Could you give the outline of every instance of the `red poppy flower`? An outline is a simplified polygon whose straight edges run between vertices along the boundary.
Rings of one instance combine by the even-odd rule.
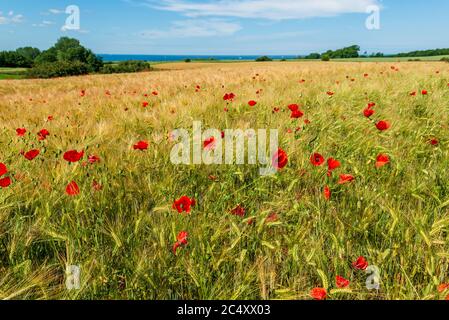
[[[324,190],[323,194],[324,192],[324,196],[326,200],[330,200],[332,194],[330,188],[327,186],[325,186]]]
[[[343,174],[339,176],[341,177],[340,178],[338,184],[342,185],[343,184],[351,183],[355,179],[354,176],[353,176],[349,174]]]
[[[422,90],[421,94],[422,92],[422,95],[427,95],[428,93],[428,91],[426,90]]]
[[[376,168],[380,168],[386,165],[390,162],[389,156],[385,154],[381,154],[377,156],[376,164]]]
[[[315,153],[311,156],[310,161],[314,166],[321,166],[325,161],[324,157],[320,154],[319,153]]]
[[[147,106],[148,108],[149,102],[146,102],[146,101],[142,103],[142,107],[146,108]]]
[[[34,160],[40,153],[40,151],[38,150],[31,150],[24,154],[24,156],[25,158],[30,161]]]
[[[99,191],[102,190],[103,186],[95,180],[92,183],[92,187],[95,191]]]
[[[294,110],[293,112],[292,110],[291,117],[292,119],[296,119],[300,118],[304,116],[304,113],[300,110]]]
[[[223,100],[228,101],[233,101],[235,98],[235,94],[233,93],[226,93],[223,98]]]
[[[80,92],[80,96],[83,97],[86,95],[86,91],[85,90],[81,90]]]
[[[389,129],[391,125],[390,124],[389,122],[385,121],[381,121],[376,124],[376,128],[381,131],[384,131]]]
[[[100,162],[101,161],[100,157],[99,157],[95,155],[89,155],[88,159],[89,163],[93,164],[97,162]]]
[[[67,185],[66,190],[66,194],[70,196],[75,196],[79,194],[80,192],[80,191],[79,187],[75,181],[73,181]]]
[[[332,96],[336,93],[329,91],[328,91],[327,94],[328,96]]]
[[[436,146],[440,144],[439,143],[438,139],[434,138],[429,141],[429,142],[432,146]]]
[[[350,282],[350,281],[342,277],[337,275],[336,278],[336,286],[341,289],[346,288],[349,286]]]
[[[358,270],[366,270],[368,266],[368,263],[366,259],[362,256],[361,256],[357,259],[358,260],[352,263],[353,267]]]
[[[43,129],[39,131],[38,136],[38,140],[42,141],[46,139],[48,135],[50,135],[49,131],[45,129]]]
[[[134,145],[133,148],[134,150],[138,150],[143,151],[148,149],[149,143],[145,141],[140,141]]]
[[[257,103],[257,102],[253,100],[250,100],[248,103],[249,106],[253,107],[258,104]]]
[[[311,290],[310,295],[313,299],[318,300],[325,300],[327,297],[327,293],[326,289],[322,288],[315,288]]]
[[[327,162],[328,166],[328,171],[331,172],[334,170],[338,169],[341,165],[341,163],[337,160],[336,160],[333,158],[329,158]]]
[[[439,293],[443,293],[444,291],[449,290],[449,283],[447,284],[442,284],[438,286],[438,291]]]
[[[205,150],[211,150],[215,149],[216,145],[216,141],[214,136],[210,137],[203,142],[203,146]]]
[[[80,161],[84,156],[84,151],[79,152],[75,150],[71,150],[66,152],[65,152],[63,156],[64,160],[65,160],[72,163]]]
[[[174,254],[176,255],[177,251],[178,248],[183,245],[187,245],[188,243],[188,234],[186,231],[182,231],[178,234],[177,238],[177,242],[174,244],[172,249]]]
[[[26,134],[27,130],[24,128],[17,128],[16,130],[17,136],[22,137]]]
[[[416,93],[418,92],[414,91],[410,93],[410,96],[415,96],[418,94]]]
[[[0,187],[2,188],[6,188],[10,186],[11,184],[11,178],[9,177],[4,177],[6,178],[1,178],[0,181]]]
[[[50,115],[47,117],[47,121],[53,121],[54,120],[54,116]]]
[[[369,118],[375,114],[375,110],[368,108],[366,108],[363,112],[364,116],[368,118]]]
[[[179,214],[180,213],[186,212],[188,214],[190,214],[192,205],[193,206],[195,206],[196,203],[194,199],[190,199],[190,198],[186,196],[183,196],[177,200],[174,201],[173,205],[173,209],[177,210]]]
[[[231,210],[231,214],[236,216],[243,217],[245,216],[246,210],[242,207],[239,205],[237,207]]]
[[[0,163],[0,177],[4,175],[8,172],[6,165],[2,163]]]
[[[279,220],[279,217],[277,213],[272,213],[265,219],[265,223],[269,223],[276,222]]]
[[[274,110],[271,112],[275,113],[278,113],[280,110],[280,108],[276,107],[272,109]]]
[[[157,91],[153,91],[152,94],[152,95],[157,96],[158,96],[158,92]]]
[[[272,163],[273,167],[279,170],[283,169],[288,163],[288,158],[287,153],[283,150],[279,148],[277,152],[275,154],[272,159]]]
[[[292,104],[287,107],[291,110],[289,111],[293,111],[292,112],[299,110],[299,105],[297,104]]]

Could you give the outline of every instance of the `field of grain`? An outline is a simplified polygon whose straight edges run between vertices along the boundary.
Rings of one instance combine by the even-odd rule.
[[[89,76],[49,80],[5,80],[0,82],[0,182],[0,277],[0,299],[7,299],[435,299],[446,299],[449,280],[449,108],[449,64],[436,62],[365,63],[221,63],[159,65],[156,71],[138,74]],[[172,165],[169,155],[174,144],[169,133],[176,128],[191,128],[193,121],[202,121],[204,128],[279,129],[280,148],[288,155],[288,164],[272,176],[260,176],[256,165]],[[80,267],[80,289],[68,290],[66,271],[70,265]],[[379,267],[380,290],[367,288],[367,266]],[[189,212],[178,213],[172,204],[183,196],[196,200]],[[235,95],[233,101],[222,99],[229,92]]]

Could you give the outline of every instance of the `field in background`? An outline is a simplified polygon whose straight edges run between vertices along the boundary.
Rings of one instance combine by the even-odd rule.
[[[25,77],[24,73],[25,73],[27,69],[25,68],[6,68],[0,67],[0,80],[9,79],[22,79]]]
[[[448,124],[449,64],[436,62],[366,63],[274,62],[270,63],[185,63],[156,65],[156,72],[118,75],[99,75],[48,80],[7,80],[0,82],[0,162],[7,166],[13,184],[0,190],[0,298],[38,299],[310,299],[309,292],[314,287],[326,287],[329,299],[442,299],[448,294],[437,287],[449,281],[449,129]],[[193,120],[202,121],[205,128],[279,128],[280,146],[289,156],[289,164],[275,176],[261,177],[257,166],[177,166],[170,163],[170,132],[177,128],[191,128]],[[351,265],[361,255],[371,264],[380,267],[380,291],[366,289],[367,274]],[[313,152],[341,161],[341,166],[328,178],[326,165],[314,167],[309,160]],[[70,265],[81,266],[81,289],[70,291],[65,288],[66,268]],[[184,195],[197,200],[190,215],[183,215],[172,209],[173,201]],[[82,161],[70,165],[63,158],[63,153],[73,149],[86,151]],[[173,254],[172,247],[180,230],[189,232],[188,243]],[[305,117],[293,120],[287,105],[298,103]],[[66,194],[66,185],[75,180],[80,188],[80,195],[71,197]],[[380,153],[388,154],[391,163],[379,169],[375,168],[376,158]],[[370,121],[362,112],[369,102],[376,102],[375,113]],[[347,289],[338,289],[335,283],[337,274],[351,281]],[[389,130],[380,133],[374,124],[384,119],[392,124]],[[355,179],[351,184],[339,185],[340,174],[352,174]],[[148,151],[134,150],[132,145],[141,140],[149,141]],[[30,162],[21,154],[33,149],[40,150],[39,156]],[[233,92],[237,97],[227,106],[222,95]],[[50,136],[39,142],[36,133],[47,128]],[[246,211],[242,218],[231,213],[238,205]],[[87,162],[87,155],[97,155],[102,161],[92,164]],[[15,129],[27,128],[25,137],[17,137]],[[333,194],[328,202],[323,194],[326,185]],[[255,107],[248,106],[248,100],[258,101]]]
[[[209,60],[205,59],[201,60],[197,59],[198,60],[193,60],[189,63],[181,61],[177,62],[164,62],[160,61],[156,62],[150,62],[153,67],[160,70],[171,69],[169,70],[177,69],[198,68],[198,65],[211,64],[218,64],[216,63],[224,64],[247,63],[252,61],[238,60],[239,61],[226,60]],[[420,57],[412,58],[408,57],[400,58],[391,58],[387,57],[381,58],[365,58],[343,59],[335,59],[332,61],[345,62],[383,62],[387,63],[402,62],[408,62],[417,59],[424,62],[438,62],[443,58],[449,58],[449,56],[430,56],[428,57]],[[24,79],[25,77],[26,68],[4,68],[0,67],[0,80],[9,79]],[[288,59],[282,62],[307,62],[307,63],[320,61],[321,60]],[[116,65],[119,63],[108,63],[112,65]],[[186,64],[180,68],[179,68],[181,64]]]

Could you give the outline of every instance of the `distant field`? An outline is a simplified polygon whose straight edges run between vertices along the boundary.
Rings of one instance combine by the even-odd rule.
[[[388,57],[382,58],[366,58],[346,59],[336,59],[333,61],[345,61],[364,62],[401,62],[418,59],[418,60],[425,61],[439,61],[443,58],[449,58],[449,56],[431,56],[429,57],[413,57],[393,58]]]
[[[6,68],[0,67],[0,80],[5,79],[23,79],[24,77],[24,73],[25,73],[27,69],[25,68]]]
[[[253,62],[254,61],[242,60],[209,60],[206,59],[202,60],[192,60],[191,62],[187,63],[183,61],[159,62],[150,62],[153,70],[196,69],[205,65],[224,64],[232,64]],[[449,58],[449,56],[431,56],[433,57],[399,58],[365,58],[343,59],[333,59],[334,62],[405,62],[416,59],[429,62],[434,61],[439,61],[443,58]],[[5,79],[24,79],[25,77],[26,68],[0,68],[0,80]],[[283,63],[300,62],[304,63],[307,62],[317,62],[321,60],[292,59],[288,59]],[[108,62],[112,65],[117,65],[119,62]],[[274,60],[274,62],[282,62],[279,60]],[[257,62],[261,64],[265,62]]]

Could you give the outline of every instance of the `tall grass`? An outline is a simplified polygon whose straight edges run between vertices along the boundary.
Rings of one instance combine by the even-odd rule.
[[[0,81],[0,162],[5,163],[14,178],[11,187],[0,190],[0,299],[308,299],[312,287],[328,287],[331,299],[444,299],[437,289],[438,284],[449,282],[449,182],[448,132],[449,70],[445,63],[396,63],[399,73],[390,69],[391,64],[373,63],[309,63],[194,64],[187,69],[135,74],[89,76],[50,80]],[[275,176],[260,177],[257,166],[174,166],[168,158],[173,144],[167,137],[174,128],[191,128],[193,119],[201,121],[206,128],[279,128],[281,146],[289,155],[289,165]],[[360,256],[365,256],[369,263],[381,269],[381,287],[378,292],[365,289],[366,274],[353,269],[351,263]],[[308,160],[314,151],[341,160],[342,166],[331,179],[327,177],[325,168],[314,168]],[[101,162],[93,165],[67,164],[61,155],[72,148],[101,156]],[[80,265],[82,289],[70,291],[65,289],[65,271],[68,265]],[[382,133],[361,112],[371,100],[377,104],[374,119],[391,121],[391,129]],[[173,200],[184,194],[198,201],[190,215],[181,215],[172,209]],[[189,243],[174,255],[171,249],[178,233],[184,230],[189,233]],[[298,102],[306,116],[301,120],[291,120],[287,105]],[[348,290],[333,290],[336,274],[352,280]],[[72,179],[80,185],[81,193],[76,197],[68,197],[64,189]],[[374,166],[378,153],[387,153],[391,158],[391,164],[377,170]],[[350,173],[356,177],[354,184],[338,186],[338,173]],[[223,94],[231,91],[238,96],[225,113]],[[33,161],[26,160],[20,152],[38,148],[42,153]],[[149,140],[149,151],[134,151],[131,145],[140,140]],[[231,215],[230,211],[239,204],[247,210],[244,218]],[[51,133],[45,141],[37,142],[36,133],[44,127]],[[334,191],[328,202],[321,193],[326,184]],[[28,132],[24,138],[16,137],[15,128],[26,127]],[[93,191],[93,180],[103,185],[102,191]],[[279,216],[277,221],[265,221],[273,212]],[[253,109],[246,104],[252,98],[259,103]],[[440,144],[434,147],[427,142],[436,137]],[[430,91],[426,97],[418,93],[423,89]],[[273,107],[280,107],[280,113],[272,113]],[[409,95],[410,91],[418,91],[416,98]],[[147,108],[142,107],[143,100],[150,102]],[[173,68],[180,69],[187,64],[178,64]],[[308,126],[303,123],[305,117],[311,121]],[[332,98],[326,91],[336,92]]]

